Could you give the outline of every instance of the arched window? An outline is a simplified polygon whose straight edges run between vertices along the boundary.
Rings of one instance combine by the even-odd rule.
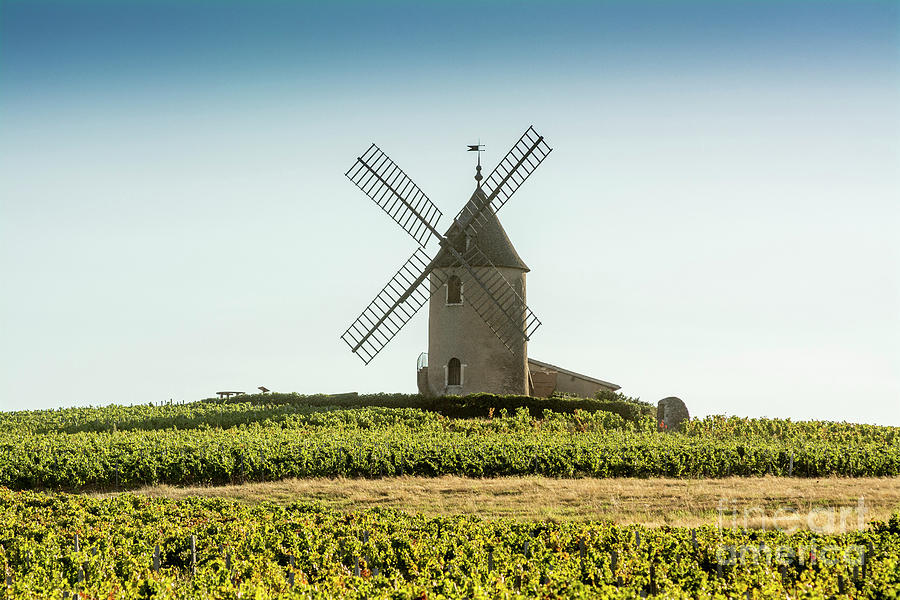
[[[456,386],[461,385],[461,363],[459,359],[454,357],[448,362],[447,371],[447,386]]]
[[[460,278],[453,274],[448,280],[447,285],[447,304],[462,304],[462,284]]]

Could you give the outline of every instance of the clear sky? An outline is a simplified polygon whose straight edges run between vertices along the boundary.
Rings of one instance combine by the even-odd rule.
[[[421,312],[368,367],[350,352],[338,337],[413,250],[413,242],[342,174],[371,142],[377,142],[449,216],[472,192],[473,158],[465,144],[483,141],[488,169],[532,123],[555,150],[499,215],[528,266],[528,303],[543,322],[528,348],[532,357],[618,383],[624,392],[653,402],[669,394],[683,397],[693,413],[833,419],[900,425],[900,4],[894,2],[334,2],[58,2],[0,0],[0,410],[199,399],[224,389],[317,392],[415,391],[415,359],[426,347],[427,315]]]

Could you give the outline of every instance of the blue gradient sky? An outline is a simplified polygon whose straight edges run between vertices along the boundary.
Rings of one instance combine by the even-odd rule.
[[[0,25],[0,409],[198,399],[221,389],[301,391],[415,391],[415,357],[426,348],[427,318],[422,313],[366,368],[337,337],[412,250],[412,242],[341,174],[375,140],[447,214],[453,214],[472,190],[472,159],[464,145],[482,139],[489,168],[532,122],[556,150],[499,215],[529,267],[529,303],[544,323],[529,347],[531,356],[621,384],[624,392],[650,400],[679,394],[694,412],[900,423],[900,5],[894,2],[525,2],[381,3],[45,2],[1,0]]]

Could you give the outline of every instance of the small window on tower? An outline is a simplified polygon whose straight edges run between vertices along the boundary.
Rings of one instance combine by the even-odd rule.
[[[457,386],[461,385],[461,363],[459,359],[454,357],[448,362],[447,373],[447,386]]]
[[[449,305],[454,304],[462,304],[462,284],[460,278],[454,275],[448,279],[447,286],[447,299],[446,303]]]

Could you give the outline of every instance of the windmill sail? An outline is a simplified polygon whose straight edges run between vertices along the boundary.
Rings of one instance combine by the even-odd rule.
[[[436,260],[429,262],[423,249],[417,249],[349,327],[341,337],[367,365],[377,355],[429,299],[434,292],[447,282],[441,271],[431,268]],[[466,301],[511,353],[523,340],[527,341],[541,323],[517,292],[483,253],[474,245],[464,255],[452,250],[442,250],[438,253],[449,252],[455,255],[453,263],[464,271],[462,280],[466,290]]]
[[[483,198],[473,197],[456,216],[455,222],[466,231],[467,236],[475,236],[484,223],[482,212],[488,210],[495,213],[501,208],[548,155],[552,150],[542,137],[530,126],[521,137],[485,180],[483,187],[485,194]]]
[[[435,227],[442,213],[410,178],[382,151],[373,143],[345,174],[351,180],[411,236],[421,247],[425,247],[432,237],[438,235]]]
[[[373,143],[345,174],[410,235],[420,246],[362,312],[341,337],[367,365],[446,281],[441,269],[435,267],[462,267],[467,301],[510,352],[533,334],[541,324],[516,290],[475,243],[468,246],[481,229],[506,202],[552,150],[531,126],[505,157],[459,213],[446,237],[435,228],[442,213],[403,171]],[[423,250],[433,235],[442,246],[432,261]]]
[[[515,352],[515,348],[529,339],[541,324],[540,320],[534,314],[516,290],[480,249],[473,246],[464,255],[462,265],[466,269],[462,279],[466,295],[466,303],[471,306],[510,352]],[[468,266],[472,264],[485,266]]]
[[[431,297],[428,279],[430,262],[427,255],[420,247],[413,254],[401,267],[344,333],[341,337],[367,365]]]

